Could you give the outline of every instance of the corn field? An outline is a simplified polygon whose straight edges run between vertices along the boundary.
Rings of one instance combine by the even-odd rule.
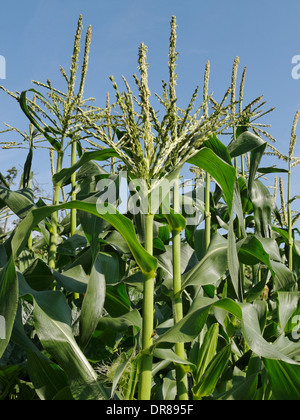
[[[234,60],[226,92],[215,92],[222,100],[216,101],[210,81],[210,61],[206,65],[203,77],[185,108],[179,108],[176,90],[177,76],[177,22],[173,15],[166,61],[169,79],[162,82],[162,91],[152,96],[148,80],[147,45],[140,44],[137,57],[138,71],[131,84],[124,76],[122,88],[110,77],[114,98],[107,94],[102,107],[95,106],[95,99],[84,97],[92,36],[91,25],[84,34],[81,15],[77,25],[69,73],[59,68],[66,87],[65,92],[55,88],[50,81],[33,83],[34,87],[22,92],[1,91],[28,120],[28,131],[24,132],[7,124],[1,135],[3,148],[26,148],[21,185],[17,190],[3,172],[0,176],[0,400],[110,400],[114,401],[300,400],[300,296],[298,288],[300,277],[300,245],[297,223],[300,213],[293,210],[298,196],[291,196],[293,169],[298,164],[296,136],[299,110],[292,117],[288,151],[279,151],[266,122],[271,111],[260,96],[245,104],[244,92],[247,87],[246,67],[240,72],[240,58]],[[34,189],[32,163],[40,148],[48,149],[53,187],[50,204]],[[16,134],[16,142],[5,142],[5,134]],[[275,164],[266,167],[265,161],[271,157]],[[9,221],[13,215],[17,220],[13,226]]]

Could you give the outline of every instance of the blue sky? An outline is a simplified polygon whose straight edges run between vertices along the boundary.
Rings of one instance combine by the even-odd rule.
[[[6,60],[6,80],[0,80],[0,84],[13,91],[21,91],[32,87],[31,80],[45,81],[49,78],[54,86],[63,87],[63,83],[59,70],[60,65],[69,70],[75,29],[79,14],[83,15],[84,30],[91,24],[93,32],[89,71],[86,84],[85,97],[94,96],[99,106],[104,106],[106,91],[113,93],[109,76],[113,74],[119,83],[122,74],[134,85],[132,74],[137,72],[137,52],[139,44],[143,41],[148,47],[149,75],[151,91],[161,93],[161,79],[167,79],[168,73],[167,62],[171,15],[176,15],[178,27],[178,79],[177,94],[182,106],[187,105],[195,87],[202,84],[206,60],[211,61],[211,73],[210,90],[214,92],[216,99],[220,99],[230,83],[232,63],[236,56],[240,57],[239,77],[244,66],[248,66],[245,90],[245,102],[263,94],[268,107],[276,107],[275,111],[264,120],[273,126],[268,130],[277,140],[277,148],[283,153],[288,154],[291,127],[295,112],[300,106],[300,81],[292,78],[292,57],[300,54],[300,2],[296,0],[281,1],[257,0],[248,1],[234,0],[153,0],[149,1],[137,0],[28,0],[24,2],[19,1],[1,2],[0,53]],[[0,91],[0,120],[25,130],[28,124],[16,101]],[[50,188],[49,177],[50,170],[46,153],[40,150],[34,157],[33,167],[36,178],[45,189]],[[23,165],[27,152],[23,150],[0,150],[0,171],[4,173],[13,165],[19,168]],[[298,181],[300,166],[294,172],[293,194],[300,194]],[[295,153],[300,156],[300,140]],[[2,135],[0,142],[8,138]],[[277,166],[285,166],[280,161]]]

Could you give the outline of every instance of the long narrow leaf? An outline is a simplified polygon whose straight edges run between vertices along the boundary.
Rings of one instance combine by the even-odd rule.
[[[234,229],[233,208],[232,210],[229,224],[228,235],[228,250],[227,255],[229,272],[230,272],[231,279],[234,289],[239,301],[243,301],[243,288],[241,283],[240,272],[240,267],[238,257],[236,240],[235,236]]]
[[[214,153],[211,149],[203,148],[194,156],[187,162],[191,164],[201,168],[210,174],[220,186],[222,189],[230,212],[232,206],[234,189],[235,177],[236,173],[234,168]]]
[[[271,383],[272,392],[274,399],[279,400],[300,400],[300,365],[295,366],[282,361],[274,360],[270,360],[266,359],[264,362],[268,376],[269,376]]]
[[[118,157],[117,153],[112,149],[106,149],[102,150],[84,153],[76,163],[72,167],[63,169],[52,177],[55,184],[61,186],[65,185],[72,175],[75,172],[79,169],[85,164],[93,160],[96,161],[104,161],[112,157]]]
[[[93,333],[96,328],[102,314],[104,304],[105,300],[105,276],[99,260],[100,259],[96,259],[93,267],[91,273],[88,284],[86,293],[83,300],[80,318],[80,346],[83,350],[88,343]]]
[[[29,90],[24,91],[20,94],[20,98],[19,101],[21,108],[27,117],[30,121],[44,136],[54,148],[58,153],[61,149],[61,144],[47,133],[46,129],[42,128],[40,124],[37,122],[36,118],[34,118],[27,105],[27,99],[26,95],[28,91],[31,91],[35,93],[39,94],[38,92],[33,89],[29,89]]]
[[[61,292],[53,291],[36,292],[31,289],[23,281],[23,292],[26,296],[30,295],[34,303],[33,317],[34,315],[34,324],[39,338],[45,350],[47,350],[69,377],[71,384],[77,399],[80,399],[80,393],[85,392],[89,389],[90,394],[99,399],[109,399],[105,389],[99,380],[96,373],[91,366],[79,347],[73,335],[71,324],[71,311],[65,297]]]
[[[14,255],[19,255],[26,244],[31,231],[36,225],[46,217],[59,210],[75,208],[81,210],[86,211],[103,219],[112,225],[115,229],[119,231],[127,243],[132,253],[132,254],[143,273],[153,275],[157,266],[157,260],[148,253],[147,253],[138,240],[134,228],[132,221],[123,215],[118,213],[114,207],[108,204],[106,214],[99,214],[96,204],[77,201],[72,202],[56,206],[43,207],[39,209],[32,210],[22,222],[17,226],[12,242],[12,248]]]
[[[281,352],[274,346],[270,343],[265,340],[262,335],[259,323],[257,311],[253,305],[247,303],[241,305],[242,311],[242,325],[243,333],[245,340],[252,351],[257,355],[265,358],[274,360],[278,360],[295,365],[298,365],[295,361]]]
[[[231,352],[231,347],[232,346],[228,345],[217,353],[210,363],[200,381],[193,389],[193,393],[197,400],[198,399],[212,394],[228,362]]]
[[[1,358],[10,340],[17,311],[18,303],[18,283],[15,265],[13,258],[11,257],[7,264],[1,269],[0,274],[0,331],[0,358]]]
[[[211,243],[205,255],[197,265],[183,275],[182,280],[182,287],[183,289],[191,285],[202,285],[215,284],[222,276],[228,268],[227,257],[228,241],[220,235],[216,234],[212,239]]]
[[[22,321],[21,307],[19,306],[17,316],[15,320],[12,336],[12,341],[26,351],[28,360],[27,361],[27,366],[28,374],[40,399],[43,400],[52,400],[63,389],[67,387],[69,391],[65,393],[64,399],[73,399],[68,383],[68,379],[66,373],[57,365],[50,361],[35,345],[25,333]],[[21,284],[21,290],[24,283],[24,278],[19,274],[19,280]]]

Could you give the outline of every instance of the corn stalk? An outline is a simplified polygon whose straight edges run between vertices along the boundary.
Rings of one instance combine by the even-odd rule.
[[[44,139],[50,143],[52,175],[54,175],[60,172],[63,167],[64,156],[67,148],[71,145],[71,164],[74,165],[77,159],[77,147],[79,146],[81,138],[80,133],[82,130],[78,115],[78,107],[84,108],[87,112],[91,109],[85,104],[87,100],[83,100],[83,94],[88,64],[89,50],[91,38],[91,27],[89,27],[86,34],[85,47],[79,89],[77,95],[75,92],[75,85],[78,68],[82,27],[82,16],[80,15],[78,21],[73,50],[70,72],[69,78],[64,69],[60,68],[61,73],[67,84],[67,92],[65,93],[54,88],[49,80],[46,84],[36,81],[32,81],[35,85],[46,90],[48,98],[34,89],[30,89],[21,93],[14,94],[1,87],[4,90],[18,101],[23,111],[30,121]],[[51,217],[50,240],[48,259],[49,267],[54,270],[56,264],[56,260],[58,233],[58,213],[55,211]],[[53,181],[53,189],[52,202],[54,206],[60,204],[61,186]],[[76,210],[71,210],[71,233],[74,234],[77,225]],[[76,174],[73,173],[71,183],[71,196],[72,200],[76,199],[75,189],[76,181]],[[34,100],[30,100],[27,96],[27,92],[34,92]],[[48,112],[45,112],[43,108],[46,108]],[[56,152],[56,157],[52,154]],[[69,142],[65,144],[68,138]]]
[[[147,48],[143,43],[139,48],[139,66],[140,78],[134,75],[139,94],[139,99],[134,96],[127,80],[123,77],[126,89],[125,93],[120,93],[118,86],[114,78],[110,77],[116,94],[116,101],[121,114],[116,116],[111,116],[108,112],[97,115],[82,112],[86,135],[92,136],[100,142],[99,149],[103,142],[114,150],[124,165],[131,179],[137,178],[143,180],[150,193],[155,190],[156,186],[171,174],[179,174],[183,164],[195,155],[205,140],[213,133],[221,132],[229,125],[228,107],[224,105],[228,92],[220,105],[215,100],[212,105],[213,111],[208,116],[208,102],[212,98],[206,94],[203,102],[192,115],[198,90],[196,89],[186,110],[178,108],[175,88],[177,76],[175,71],[177,55],[176,48],[176,20],[173,16],[171,23],[171,30],[169,56],[169,86],[163,81],[163,97],[156,95],[160,103],[166,110],[165,114],[160,121],[150,102],[150,92],[148,84],[148,64],[146,60]],[[152,342],[153,326],[153,302],[154,278],[144,278],[142,349],[143,355],[140,366],[139,399],[149,399],[151,394],[151,374],[152,357],[149,353]],[[183,316],[181,289],[180,251],[180,232],[172,231],[173,242],[174,310],[174,317],[175,323],[179,323]],[[178,399],[187,399],[187,377],[182,366],[177,368]],[[146,234],[145,247],[152,254],[152,240],[153,212],[145,214],[146,224]],[[109,134],[110,122],[114,117],[119,130],[119,134],[116,140]],[[178,205],[179,201],[178,183],[175,182],[174,193],[174,214],[179,211]],[[185,358],[183,343],[176,343],[175,351],[179,357]],[[139,105],[140,114],[134,108],[134,101]],[[101,125],[97,124],[97,120],[102,121]]]

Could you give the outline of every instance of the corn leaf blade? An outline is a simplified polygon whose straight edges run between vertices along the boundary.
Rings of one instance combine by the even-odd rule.
[[[0,319],[1,323],[0,327],[0,359],[9,343],[10,339],[12,333],[18,306],[18,283],[15,265],[12,256],[5,266],[1,269],[0,274]]]

